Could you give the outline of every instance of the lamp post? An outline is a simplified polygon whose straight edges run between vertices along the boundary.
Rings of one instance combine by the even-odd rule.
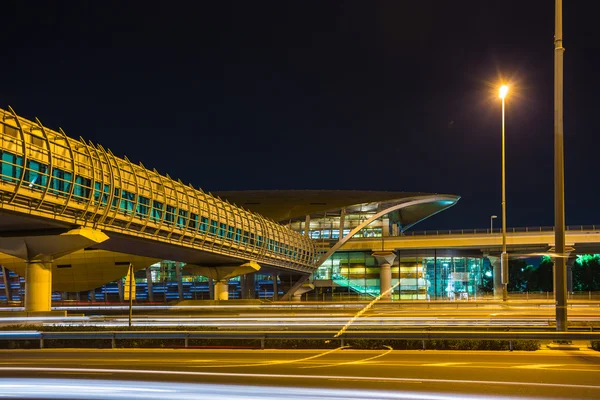
[[[565,219],[564,196],[564,149],[563,144],[564,140],[563,121],[563,69],[564,49],[562,41],[562,0],[555,0],[554,77],[554,159],[555,171],[554,175],[555,197],[555,263],[554,272],[556,327],[557,331],[567,331],[567,287],[565,250]]]
[[[493,232],[493,219],[496,219],[497,217],[496,215],[492,215],[490,218],[490,234],[494,233]]]
[[[505,159],[505,98],[508,93],[509,87],[506,85],[502,85],[499,90],[499,96],[502,101],[502,243],[501,266],[501,273],[503,288],[502,298],[505,302],[507,299],[508,269],[508,258],[506,242],[506,194]]]

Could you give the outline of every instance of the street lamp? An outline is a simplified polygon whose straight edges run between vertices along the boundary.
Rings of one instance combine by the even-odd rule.
[[[505,99],[510,88],[506,85],[502,85],[499,90],[499,96],[502,101],[502,243],[501,266],[501,273],[503,288],[502,298],[505,302],[507,299],[508,269],[508,257],[506,245],[506,188],[505,165]]]
[[[496,215],[492,215],[490,218],[490,234],[493,233],[493,219],[496,219],[497,217]]]

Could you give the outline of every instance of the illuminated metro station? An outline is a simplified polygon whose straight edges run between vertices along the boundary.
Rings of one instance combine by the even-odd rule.
[[[455,205],[461,197],[455,195],[399,192],[311,190],[206,192],[124,158],[116,157],[110,150],[44,127],[39,120],[33,121],[20,117],[12,110],[0,110],[0,301],[24,306],[27,312],[49,312],[52,301],[117,302],[124,301],[124,279],[130,267],[135,273],[136,302],[170,302],[180,300],[219,300],[238,299],[342,301],[367,300],[380,296],[384,300],[475,300],[482,296],[483,280],[493,278],[495,294],[501,288],[499,263],[500,233],[483,229],[466,232],[418,232],[413,228],[420,222]],[[546,252],[551,248],[553,233],[541,230],[509,232],[508,243],[510,252]],[[566,232],[573,254],[599,252],[600,230],[593,228]]]

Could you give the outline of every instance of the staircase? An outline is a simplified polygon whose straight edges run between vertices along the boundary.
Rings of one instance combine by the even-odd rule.
[[[349,279],[344,276],[336,276],[333,280],[334,283],[342,287],[347,287],[355,292],[363,295],[367,295],[374,298],[378,296],[380,291],[378,287],[365,286],[364,279],[359,279],[355,280],[353,279]]]

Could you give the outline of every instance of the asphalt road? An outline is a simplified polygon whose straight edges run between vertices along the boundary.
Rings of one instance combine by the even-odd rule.
[[[365,305],[351,304],[340,304],[341,308],[332,308],[333,304],[326,304],[327,309],[318,309],[313,303],[304,308],[292,303],[289,309],[275,309],[253,306],[249,307],[214,306],[206,308],[189,308],[167,307],[154,310],[147,307],[134,307],[133,325],[152,327],[166,326],[189,327],[196,326],[219,327],[227,329],[264,329],[288,327],[294,329],[329,329],[343,326]],[[352,328],[376,328],[380,329],[404,327],[457,327],[490,326],[540,328],[553,326],[555,319],[554,305],[548,304],[531,304],[521,303],[495,304],[455,303],[433,303],[411,307],[394,304],[384,304],[377,308],[370,309],[352,324]],[[10,325],[22,323],[42,323],[46,325],[74,326],[79,325],[107,327],[128,326],[128,318],[127,307],[110,307],[97,310],[81,307],[70,308],[69,317],[44,317],[36,318],[16,317],[6,313],[0,318],[0,325]],[[569,322],[574,325],[600,325],[600,307],[596,304],[583,304],[579,303],[570,305],[568,312]],[[81,315],[82,311],[92,315]]]
[[[123,350],[51,350],[0,351],[0,398],[21,389],[21,395],[48,391],[48,398],[109,398],[114,393],[124,397],[155,388],[156,392],[147,392],[144,397],[153,398],[150,394],[162,393],[160,398],[203,398],[198,393],[211,394],[212,398],[399,398],[458,399],[491,397],[522,398],[600,398],[600,353],[591,351],[567,351],[549,350],[534,352],[393,351],[386,349],[365,351],[348,349],[324,350]],[[197,393],[189,397],[176,397],[188,393]],[[36,378],[22,382],[21,378]]]

